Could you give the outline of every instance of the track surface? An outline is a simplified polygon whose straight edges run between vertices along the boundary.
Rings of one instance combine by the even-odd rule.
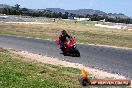
[[[131,79],[132,79],[132,49],[128,49],[114,48],[105,47],[101,46],[87,45],[78,44],[77,46],[81,54],[81,57],[77,57],[63,56],[60,51],[59,46],[56,45],[54,41],[44,40],[39,39],[25,38],[16,37],[8,36],[0,36],[0,47],[9,48],[19,49],[20,50],[27,51],[38,54],[45,55],[49,56],[56,57],[62,60],[62,59],[67,61],[72,62],[83,64],[83,65],[88,66],[99,69],[107,71],[107,72],[116,73],[123,75]]]

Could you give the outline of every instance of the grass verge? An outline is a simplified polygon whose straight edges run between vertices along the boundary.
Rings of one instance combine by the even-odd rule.
[[[69,87],[80,88],[81,86],[79,85],[78,78],[80,71],[81,70],[73,68],[65,67],[61,67],[52,65],[44,64],[40,64],[32,62],[28,62],[22,61],[19,59],[22,58],[22,57],[11,55],[10,54],[8,51],[0,48],[0,88],[64,88]]]
[[[78,77],[80,77],[80,70],[75,68],[68,67],[64,67],[47,64],[37,63],[38,62],[33,62],[26,60],[27,61],[20,59],[24,57],[17,55],[11,53],[7,50],[0,48],[0,88],[81,88],[83,87],[79,84]],[[120,88],[119,86],[113,87],[115,86],[108,86],[107,88]],[[101,88],[105,88],[107,87],[105,86],[97,86],[96,87]],[[89,86],[86,88],[93,88],[96,86]],[[123,88],[125,87],[120,87]]]
[[[91,44],[96,44],[109,45],[123,47],[127,47],[132,48],[132,32],[130,31],[111,29],[97,28],[89,24],[89,26],[85,25],[82,23],[77,23],[77,24],[69,22],[66,23],[60,22],[56,23],[46,24],[16,24],[0,23],[0,34],[3,35],[10,35],[26,37],[38,38],[49,39],[55,40],[59,35],[60,34],[60,30],[65,29],[67,29],[68,33],[72,35],[72,36],[76,36],[76,41],[80,43]]]

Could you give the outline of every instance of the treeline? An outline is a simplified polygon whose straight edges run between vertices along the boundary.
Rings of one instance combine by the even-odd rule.
[[[21,5],[17,4],[14,6],[8,7],[0,8],[0,12],[1,14],[12,15],[21,15],[26,16],[39,17],[43,17],[54,18],[58,18],[67,19],[69,15],[69,14],[70,13],[66,12],[62,14],[60,11],[59,13],[53,12],[49,10],[44,10],[42,11],[36,10],[25,8],[20,8],[20,6]]]
[[[116,17],[112,16],[114,17],[108,17],[112,15],[100,15],[102,16],[95,14],[92,15],[86,15],[86,17],[91,19],[91,21],[97,21],[104,20],[104,18],[106,22],[111,22],[118,23],[122,23],[131,24],[132,22],[132,18],[127,17],[123,18],[119,17],[114,16]]]
[[[57,18],[68,19],[68,17],[72,18],[73,17],[86,18],[90,18],[91,21],[97,21],[104,20],[104,18],[106,22],[110,22],[121,23],[125,23],[129,24],[132,23],[132,19],[128,17],[124,18],[118,17],[114,16],[116,17],[109,17],[112,15],[101,15],[95,14],[89,15],[91,14],[83,15],[76,14],[65,12],[66,13],[57,12],[53,12],[49,10],[36,10],[25,8],[20,8],[20,6],[21,5],[17,4],[14,6],[2,8],[0,8],[0,13],[10,15],[21,15],[25,16],[40,17],[44,17],[53,18]]]

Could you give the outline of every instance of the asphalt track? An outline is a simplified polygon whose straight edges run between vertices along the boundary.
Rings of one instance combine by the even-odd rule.
[[[4,36],[0,36],[0,47],[8,48],[12,48],[20,50],[27,51],[38,54],[50,56],[60,58],[58,59],[65,60],[71,62],[83,64],[83,65],[102,70],[113,73],[115,73],[126,76],[128,78],[132,79],[132,49],[126,49],[116,48],[100,46],[91,45],[87,45],[77,44],[77,46],[81,54],[81,57],[77,57],[63,56],[60,51],[59,46],[56,45],[54,41],[44,40],[40,39],[24,38],[20,37]]]

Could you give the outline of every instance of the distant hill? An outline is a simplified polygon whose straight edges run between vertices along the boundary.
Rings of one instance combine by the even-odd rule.
[[[11,8],[11,6],[9,5],[4,4],[0,4],[0,8]]]
[[[60,9],[60,8],[46,8],[45,10],[49,10],[53,12],[57,12],[58,13],[58,12],[65,13],[65,12],[72,13],[72,14],[86,15],[89,14],[89,15],[97,14],[97,15],[104,15],[110,17],[110,18],[115,18],[118,17],[118,18],[128,18],[129,17],[121,13],[118,14],[117,13],[105,13],[106,12],[100,11],[100,10],[93,10],[93,9],[64,10],[64,9]],[[42,9],[39,9],[39,10],[42,10]],[[44,9],[43,10],[44,10]]]
[[[110,18],[131,18],[121,13],[116,14],[118,13],[109,13],[105,16],[108,16]]]
[[[89,9],[85,9],[71,10],[66,10],[58,8],[46,8],[46,10],[49,10],[55,12],[60,12],[65,13],[66,12],[76,14],[83,15],[92,14],[90,15],[95,14],[102,15],[106,15],[106,13],[102,11],[98,10]]]
[[[50,11],[59,13],[60,12],[64,14],[66,12],[74,14],[76,14],[84,16],[88,14],[91,15],[95,14],[103,16],[108,16],[110,18],[127,18],[129,17],[121,13],[117,14],[118,13],[106,13],[102,11],[98,10],[89,9],[85,9],[71,10],[67,10],[59,8],[47,8],[45,9],[37,9],[39,10],[30,9],[30,11],[39,11],[50,10]],[[8,5],[4,4],[0,4],[0,9],[3,8],[13,8],[13,6]]]

